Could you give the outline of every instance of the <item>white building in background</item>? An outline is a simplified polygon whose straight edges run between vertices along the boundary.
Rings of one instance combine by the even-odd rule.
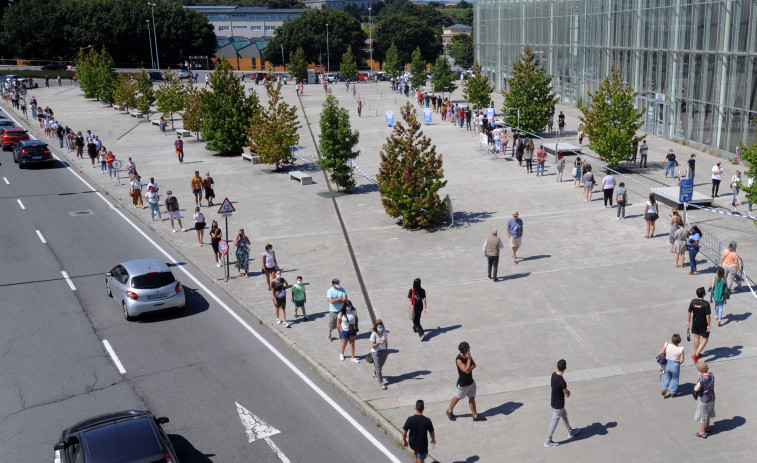
[[[305,9],[272,9],[261,7],[215,6],[185,6],[184,8],[195,10],[205,15],[213,26],[217,37],[272,38],[276,28],[282,25],[285,20],[297,18]]]

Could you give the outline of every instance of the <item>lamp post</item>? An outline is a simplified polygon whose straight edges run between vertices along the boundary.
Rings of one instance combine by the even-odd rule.
[[[149,45],[151,56],[151,68],[153,68],[153,70],[155,65],[154,62],[154,58],[153,54],[152,41],[150,27],[150,19],[146,20],[148,32],[148,37]]]
[[[372,51],[373,47],[372,40],[372,18],[371,14],[372,10],[372,6],[368,8],[369,16],[369,38],[370,46],[369,50],[370,54],[370,63],[371,77],[373,77],[373,68]]]
[[[284,67],[284,71],[286,71],[285,57],[283,48],[283,44],[280,44],[280,46],[282,57],[282,66]]]
[[[154,3],[149,3],[147,4],[151,6],[152,14],[153,29],[155,37],[155,55],[157,70],[161,69],[160,68],[158,49],[157,30],[155,26],[154,7],[157,5]]]
[[[329,33],[328,24],[326,24],[326,28],[327,48],[327,73],[330,73],[330,62],[329,45],[329,41],[328,36],[329,38]]]

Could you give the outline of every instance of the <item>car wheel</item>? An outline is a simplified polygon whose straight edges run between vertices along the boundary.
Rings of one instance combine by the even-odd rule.
[[[112,298],[113,297],[112,292],[107,279],[106,280],[106,292],[108,296]]]
[[[122,302],[123,312],[123,313],[125,320],[129,321],[133,321],[134,319],[135,318],[130,315],[129,315],[125,302]]]
[[[23,162],[19,162],[18,165],[19,163],[19,168],[21,169],[25,169],[25,166]]]

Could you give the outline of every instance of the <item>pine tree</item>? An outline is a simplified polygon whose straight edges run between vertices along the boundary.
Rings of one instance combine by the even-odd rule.
[[[184,99],[183,103],[184,111],[181,115],[184,128],[196,134],[200,132],[203,117],[201,101],[201,90],[193,84],[191,79],[188,79],[188,81],[184,86]]]
[[[630,85],[624,82],[619,71],[613,67],[610,74],[603,81],[596,92],[588,92],[591,102],[588,108],[582,109],[583,115],[580,119],[584,126],[584,131],[589,140],[588,147],[597,153],[603,161],[611,167],[631,158],[635,150],[633,144],[637,130],[643,125],[643,110],[637,110],[635,102],[637,94]]]
[[[412,53],[411,69],[412,77],[410,78],[410,82],[413,88],[419,89],[427,82],[427,70],[426,72],[427,63],[423,58],[419,47]]]
[[[297,48],[296,52],[290,52],[290,58],[289,71],[297,83],[307,83],[308,65],[302,46]]]
[[[443,95],[445,92],[452,93],[457,87],[454,81],[455,80],[448,60],[446,56],[441,56],[437,58],[436,64],[431,69],[432,78],[431,79],[432,87],[434,92],[442,92]]]
[[[331,180],[341,189],[347,192],[351,191],[355,186],[353,172],[354,168],[349,161],[357,158],[360,152],[353,150],[359,140],[359,132],[351,130],[350,119],[348,111],[340,107],[337,100],[329,90],[329,92],[321,113],[320,126],[321,132],[319,136],[320,156],[319,165],[329,173]]]
[[[171,72],[169,67],[164,76],[164,84],[160,85],[155,92],[157,104],[156,103],[157,110],[166,115],[168,115],[171,121],[171,127],[174,128],[173,114],[184,109],[184,95],[186,88],[175,76],[175,74]]]
[[[504,98],[503,112],[505,116],[505,120],[511,127],[518,127],[528,135],[538,135],[546,126],[554,107],[559,101],[551,87],[552,75],[548,74],[538,58],[533,52],[531,47],[527,45],[519,60],[513,66],[513,76],[508,81],[510,91],[502,91]],[[520,110],[520,121],[518,121],[518,110]]]
[[[340,72],[344,79],[348,82],[356,77],[357,71],[357,67],[351,46],[348,46],[347,50],[342,56],[340,67]]]
[[[415,110],[408,101],[400,110],[404,123],[396,122],[380,153],[381,163],[377,179],[383,207],[391,217],[402,217],[402,226],[408,228],[429,227],[442,222],[447,211],[447,205],[439,196],[439,190],[448,183],[443,179],[442,156],[436,153],[436,148],[420,129]]]
[[[203,139],[207,141],[206,150],[228,153],[239,153],[247,142],[246,130],[253,116],[253,109],[258,100],[255,93],[245,97],[244,88],[239,80],[233,73],[232,68],[228,60],[222,57],[217,63],[215,69],[209,78],[212,88],[211,93],[203,89],[200,93],[200,106],[202,117],[200,125]]]
[[[398,77],[401,73],[404,68],[404,64],[400,62],[397,48],[393,42],[386,54],[386,58],[384,68],[386,75],[389,79]]]
[[[255,116],[246,133],[252,141],[252,147],[263,162],[267,164],[274,164],[277,171],[281,169],[281,164],[290,164],[294,162],[294,157],[290,148],[297,145],[299,141],[299,135],[297,131],[299,127],[295,106],[289,106],[283,99],[281,93],[282,84],[268,81],[264,84],[268,95],[268,107],[256,104]]]
[[[477,61],[472,69],[473,75],[467,77],[464,83],[463,90],[463,96],[473,107],[475,111],[488,107],[491,101],[491,94],[494,90],[493,86],[489,84],[488,76],[482,74],[480,65]]]
[[[135,107],[149,120],[149,112],[152,105],[155,101],[155,94],[153,88],[153,83],[149,76],[143,68],[136,78],[136,88],[138,93],[137,95]]]

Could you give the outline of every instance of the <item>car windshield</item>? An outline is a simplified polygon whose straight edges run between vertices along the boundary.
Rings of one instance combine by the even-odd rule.
[[[165,462],[165,450],[159,441],[158,437],[149,422],[149,418],[139,418],[141,419],[125,420],[99,427],[85,432],[83,436],[89,451],[90,461],[98,463],[102,462],[115,463],[142,463]]]
[[[170,285],[175,281],[174,275],[170,272],[159,272],[135,276],[132,280],[131,287],[137,289],[155,289]]]

